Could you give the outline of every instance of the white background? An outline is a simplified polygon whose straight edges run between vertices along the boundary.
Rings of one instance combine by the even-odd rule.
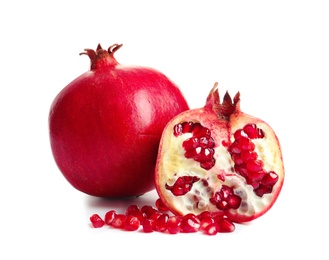
[[[21,1],[2,1],[0,5],[0,177],[0,239],[0,259],[110,259],[114,256],[153,259],[158,257],[180,259],[198,259],[202,257],[220,259],[276,259],[288,256],[328,260],[327,242],[328,228],[328,130],[327,125],[329,73],[329,8],[325,1],[208,1],[148,1],[144,0],[134,1]],[[246,225],[237,225],[236,232],[209,237],[200,233],[171,235],[156,233],[150,234],[91,228],[88,217],[94,213],[104,214],[109,209],[123,210],[129,204],[152,204],[157,196],[153,191],[136,200],[117,202],[105,201],[82,194],[70,186],[56,167],[49,146],[47,119],[50,105],[56,94],[72,80],[89,69],[89,58],[78,54],[86,48],[95,48],[99,42],[105,48],[115,43],[123,43],[123,47],[115,54],[119,63],[148,66],[160,70],[178,84],[192,108],[202,106],[211,87],[218,80],[222,94],[227,90],[232,94],[240,90],[243,111],[263,119],[271,125],[280,139],[285,163],[286,177],[282,192],[273,208],[264,216]]]

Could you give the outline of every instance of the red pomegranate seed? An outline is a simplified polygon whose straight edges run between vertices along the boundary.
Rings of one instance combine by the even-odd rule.
[[[264,175],[264,176],[261,181],[261,184],[267,186],[271,186],[273,187],[278,180],[278,176],[275,172],[271,171],[269,172],[267,173],[269,174]]]
[[[254,190],[255,193],[260,197],[261,197],[265,194],[271,193],[273,188],[270,186],[265,186],[261,184],[259,184],[259,186],[255,189]]]
[[[209,224],[214,224],[214,219],[210,216],[206,217],[205,215],[201,220],[199,217],[200,221],[200,230],[205,230],[207,226],[211,225]]]
[[[167,212],[168,210],[168,209],[161,199],[159,198],[158,198],[155,203],[156,206],[159,211]]]
[[[242,138],[238,139],[238,147],[242,150],[254,150],[255,146],[255,144],[249,139],[244,137],[240,137]]]
[[[140,222],[138,218],[132,215],[128,215],[125,222],[125,230],[129,231],[133,231],[137,230],[140,226]]]
[[[112,210],[108,211],[105,215],[105,224],[110,225],[111,225],[117,214],[116,211]]]
[[[127,217],[126,215],[122,214],[117,214],[111,224],[111,226],[112,226],[116,228],[124,228],[125,226],[126,221]]]
[[[258,134],[258,130],[256,125],[254,124],[248,124],[243,127],[243,131],[247,134],[249,138],[253,139],[257,138]]]
[[[216,235],[218,232],[218,225],[214,223],[212,223],[208,225],[202,230],[205,233],[203,234],[210,235]]]
[[[243,150],[242,152],[241,150],[240,156],[241,160],[245,163],[250,160],[256,160],[257,158],[258,157],[256,152],[247,150]]]
[[[90,218],[90,220],[94,228],[99,228],[103,227],[105,223],[103,219],[97,214],[93,214]]]
[[[180,176],[172,186],[168,186],[170,185],[166,184],[166,189],[170,190],[175,196],[179,196],[184,195],[191,190],[192,187],[194,183],[200,180],[201,179],[196,176]]]
[[[157,209],[151,206],[147,205],[143,206],[142,205],[141,212],[145,214],[147,218],[150,218],[154,213],[158,212]]]
[[[167,230],[167,222],[169,218],[169,215],[165,213],[163,214],[161,214],[155,221],[155,231],[164,232]]]
[[[168,218],[167,225],[167,230],[169,234],[176,234],[180,232],[181,228],[181,217],[179,216],[171,216]]]
[[[200,220],[201,221],[204,219],[202,218],[206,218],[210,217],[211,218],[212,217],[212,213],[208,211],[204,211],[202,212],[198,215],[197,216]]]
[[[233,222],[226,218],[217,218],[215,221],[215,222],[217,225],[217,232],[224,233],[233,232],[235,229],[235,224],[234,226]]]
[[[131,205],[129,206],[128,206],[125,212],[125,215],[133,215],[140,212],[140,210],[138,206],[136,205]]]
[[[155,229],[155,220],[151,219],[145,219],[142,224],[143,228],[143,232],[148,233],[150,233],[154,231]]]
[[[249,160],[246,164],[246,166],[247,170],[253,172],[257,172],[261,171],[264,164],[261,160]]]
[[[188,233],[196,232],[199,230],[200,226],[200,221],[197,216],[192,213],[189,213],[184,216],[183,217],[181,223],[181,232]]]

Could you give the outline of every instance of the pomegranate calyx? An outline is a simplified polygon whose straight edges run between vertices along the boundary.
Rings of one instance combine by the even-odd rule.
[[[90,70],[95,70],[102,67],[110,66],[114,66],[118,64],[118,63],[114,57],[114,53],[123,46],[121,45],[123,44],[114,44],[109,47],[108,50],[103,49],[99,43],[96,49],[96,50],[96,51],[92,49],[84,49],[85,52],[81,52],[80,55],[84,55],[83,54],[87,55],[90,59],[91,63],[90,68]]]
[[[226,92],[223,99],[222,103],[221,104],[218,88],[218,83],[216,82],[208,95],[206,102],[205,109],[209,109],[214,111],[220,118],[227,120],[229,120],[229,117],[235,112],[240,110],[240,94],[238,91],[236,94],[233,99],[233,101],[227,90]]]

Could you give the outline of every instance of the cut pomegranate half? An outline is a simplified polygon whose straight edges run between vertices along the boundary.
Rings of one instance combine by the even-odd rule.
[[[233,101],[227,91],[221,104],[216,83],[208,96],[205,107],[183,112],[172,119],[167,125],[163,132],[158,154],[155,177],[156,188],[159,196],[167,208],[177,215],[185,215],[191,213],[198,215],[204,211],[217,212],[235,222],[244,222],[252,220],[262,215],[270,209],[276,200],[281,190],[284,179],[284,169],[281,149],[278,138],[270,126],[262,120],[244,113],[240,109],[240,93],[235,94]]]

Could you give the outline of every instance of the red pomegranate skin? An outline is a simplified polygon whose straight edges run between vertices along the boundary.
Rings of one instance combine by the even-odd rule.
[[[104,197],[123,197],[138,196],[154,189],[154,172],[158,148],[163,129],[172,117],[183,111],[188,110],[188,105],[179,88],[164,75],[155,69],[142,67],[121,65],[114,59],[113,54],[116,50],[105,52],[99,45],[95,56],[91,50],[87,49],[87,53],[91,60],[91,70],[84,73],[69,84],[57,95],[51,106],[49,116],[49,129],[51,149],[57,166],[70,184],[78,190],[93,196]]]

